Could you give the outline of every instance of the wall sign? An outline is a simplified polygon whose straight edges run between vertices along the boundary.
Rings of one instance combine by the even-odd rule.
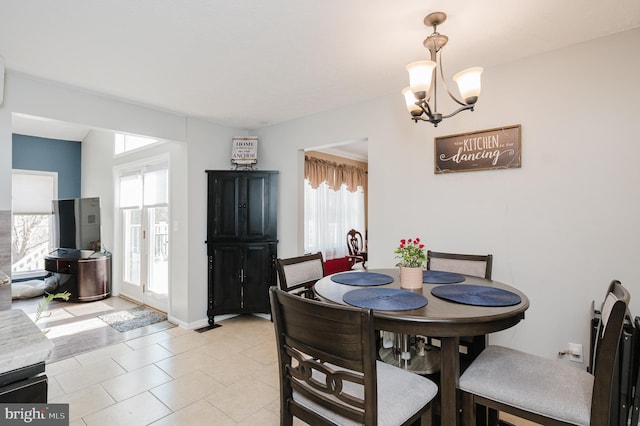
[[[242,165],[246,166],[257,163],[257,153],[258,137],[234,137],[232,141],[232,150],[231,163],[237,165]]]
[[[521,125],[516,125],[467,133],[438,137],[434,138],[434,173],[439,174],[468,171],[500,169],[521,167]]]

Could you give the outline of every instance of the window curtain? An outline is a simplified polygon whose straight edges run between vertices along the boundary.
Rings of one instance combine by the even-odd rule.
[[[367,176],[367,172],[363,169],[352,165],[342,164],[307,156],[305,156],[305,178],[309,181],[311,188],[317,189],[321,183],[325,182],[329,188],[339,191],[344,183],[349,192],[356,192],[359,187],[366,188]]]
[[[305,231],[304,236],[305,252],[309,253],[322,252],[326,260],[343,257],[348,254],[346,239],[347,232],[351,229],[356,229],[365,235],[364,200],[364,187],[366,187],[366,171],[354,166],[336,163],[311,157],[305,157],[305,183],[304,192],[305,206],[304,211]]]

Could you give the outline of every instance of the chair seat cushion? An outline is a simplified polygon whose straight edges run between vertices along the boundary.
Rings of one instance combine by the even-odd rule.
[[[488,346],[475,360],[459,379],[459,388],[464,391],[534,413],[573,424],[582,425],[589,425],[594,377],[587,372],[560,361],[544,358],[501,346]]]
[[[436,384],[426,378],[380,361],[376,361],[378,380],[378,425],[400,425],[409,419],[432,400],[436,396],[438,389]],[[336,414],[313,402],[294,391],[292,399],[337,424],[344,425],[356,425],[359,424]],[[363,387],[349,382],[344,382],[344,390],[348,393],[363,399]]]

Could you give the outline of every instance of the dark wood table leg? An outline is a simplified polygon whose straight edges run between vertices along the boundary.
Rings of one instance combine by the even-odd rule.
[[[457,392],[460,368],[459,351],[459,337],[443,337],[441,340],[441,386],[440,390],[441,396],[441,425],[457,425],[458,421]]]

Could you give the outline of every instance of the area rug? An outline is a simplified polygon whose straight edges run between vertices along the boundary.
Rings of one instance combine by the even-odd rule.
[[[124,332],[166,320],[167,319],[166,315],[144,307],[137,307],[131,309],[109,313],[97,317],[118,331]]]

